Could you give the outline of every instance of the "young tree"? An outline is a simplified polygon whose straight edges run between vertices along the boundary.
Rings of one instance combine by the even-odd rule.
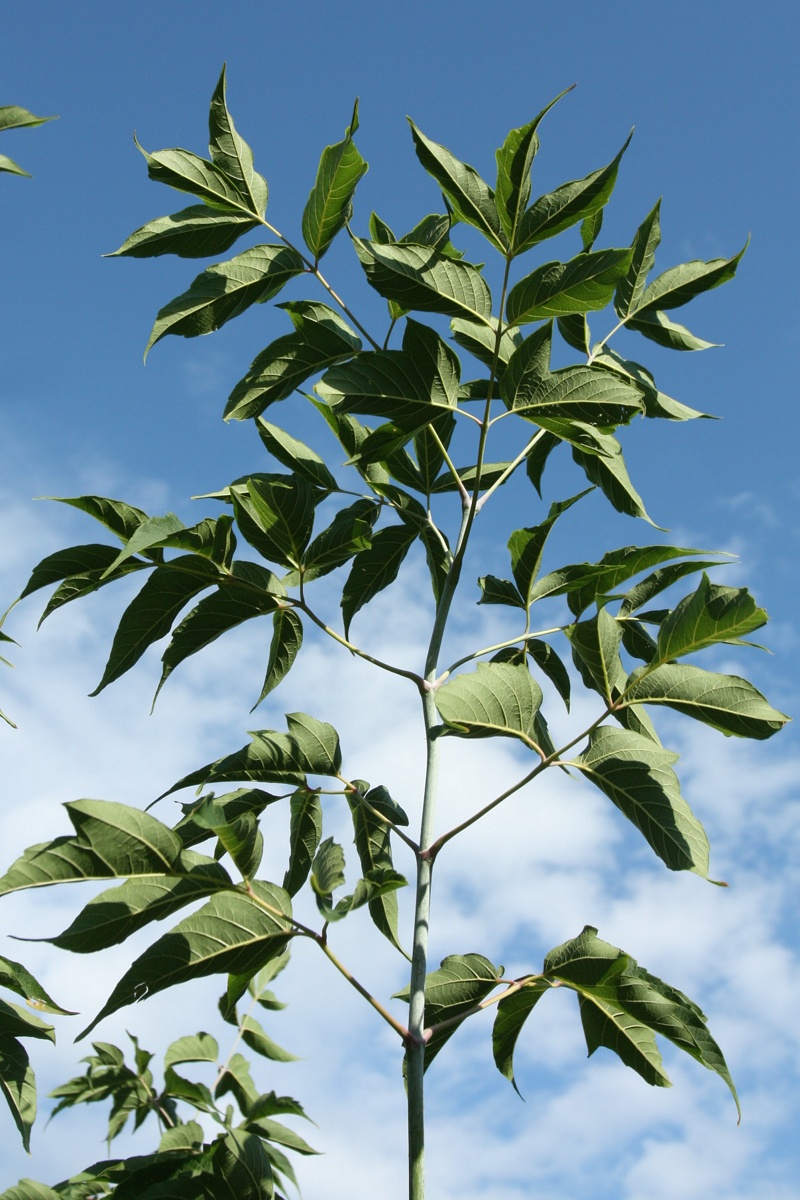
[[[704,415],[660,392],[650,371],[611,346],[620,329],[676,351],[704,350],[709,344],[672,319],[672,311],[732,278],[741,257],[683,263],[652,277],[660,233],[657,203],[624,248],[595,248],[627,142],[608,164],[533,200],[531,173],[547,108],[508,136],[497,153],[496,187],[411,123],[416,156],[441,190],[446,212],[426,215],[401,238],[374,212],[366,238],[352,227],[354,192],[367,167],[356,145],[358,105],[341,141],[325,149],[294,241],[265,217],[269,189],[228,112],[224,69],[211,100],[209,159],[184,150],[142,151],[150,178],[193,197],[193,204],[136,229],[115,254],[130,257],[218,258],[250,231],[272,237],[204,270],[156,316],[146,351],[168,335],[191,337],[213,332],[251,306],[273,300],[290,281],[307,276],[314,296],[280,303],[285,331],[262,350],[229,395],[224,418],[254,423],[268,456],[265,466],[213,495],[224,511],[188,527],[172,514],[152,517],[124,501],[86,495],[64,501],[94,518],[118,540],[60,550],[37,565],[20,599],[55,584],[44,614],[139,571],[146,581],[122,615],[97,692],[130,670],[152,644],[168,635],[158,691],[181,663],[244,622],[269,617],[272,633],[259,704],[286,679],[309,633],[329,639],[418,694],[426,759],[425,789],[411,815],[393,799],[390,778],[375,784],[358,777],[332,724],[334,697],[314,697],[314,713],[287,713],[285,729],[255,731],[247,744],[187,774],[158,798],[196,787],[176,825],[112,801],[80,801],[66,806],[74,832],[26,850],[0,881],[0,892],[86,880],[120,881],[90,901],[53,943],[76,953],[98,952],[200,901],[136,958],[80,1037],[132,1002],[207,975],[226,976],[221,1012],[251,1049],[274,1059],[279,1050],[241,1002],[276,1007],[267,985],[286,964],[295,939],[311,941],[397,1036],[408,1098],[409,1197],[424,1196],[424,1072],[466,1019],[494,1005],[492,1048],[497,1068],[514,1086],[514,1051],[523,1027],[542,997],[558,988],[576,993],[588,1051],[607,1047],[651,1085],[668,1085],[656,1038],[667,1038],[736,1089],[698,1005],[586,925],[515,979],[475,950],[427,962],[435,862],[456,853],[459,836],[554,767],[595,785],[638,830],[667,868],[708,876],[709,849],[704,829],[681,794],[673,752],[663,746],[653,719],[666,707],[730,736],[767,739],[787,722],[747,680],[696,666],[692,655],[719,644],[738,645],[768,618],[747,591],[711,582],[719,556],[658,541],[609,549],[596,561],[544,567],[559,520],[595,489],[620,513],[650,521],[614,435],[636,417],[684,422]],[[133,1114],[137,1125],[154,1112],[164,1134],[153,1155],[108,1160],[52,1189],[23,1182],[5,1197],[138,1196],[274,1196],[274,1176],[295,1179],[282,1149],[312,1150],[274,1115],[304,1115],[296,1100],[257,1091],[241,1054],[221,1060],[214,1038],[193,1032],[169,1047],[159,1088],[135,1039],[133,1068],[117,1047],[95,1042],[86,1074],[58,1089],[59,1107],[111,1097],[110,1139]],[[449,829],[435,822],[440,754],[445,739],[512,738],[527,758],[518,780]],[[359,611],[389,587],[419,551],[430,577],[432,612],[424,661],[403,663],[376,656],[352,631]],[[461,576],[478,518],[488,503],[509,522],[510,579],[484,574],[478,602],[507,610],[507,636],[449,661],[445,639],[466,589]],[[373,991],[338,957],[335,926],[362,906],[408,966],[407,987],[393,997]],[[578,490],[551,503],[535,525],[517,528],[504,498],[510,477],[524,474],[540,499],[547,462],[567,452],[575,462]],[[381,324],[342,298],[320,264],[336,236],[349,237],[368,284],[388,305]],[[333,437],[329,461],[264,415],[290,398]],[[286,872],[280,882],[261,877],[262,827],[289,808]],[[594,707],[557,746],[542,709],[544,693],[568,707],[577,680]],[[349,810],[359,866],[345,894],[345,851],[324,829],[323,794]],[[499,265],[494,297],[486,277],[453,242],[461,225],[478,231]],[[583,249],[568,261],[520,262],[540,244],[578,225]],[[199,1060],[219,1064],[213,1088],[183,1076],[174,1067]],[[398,896],[410,875],[414,894],[412,930],[400,928]],[[338,616],[326,610],[330,588],[316,582],[345,567]],[[611,330],[595,341],[588,320],[611,306]],[[695,574],[695,590],[674,602],[672,588]],[[211,1141],[191,1109],[221,1125]],[[491,461],[492,446],[513,442],[502,461]],[[294,913],[311,894],[316,915]],[[556,353],[579,360],[553,368]],[[31,1118],[14,1112],[25,1137]],[[217,1104],[230,1092],[239,1110]]]

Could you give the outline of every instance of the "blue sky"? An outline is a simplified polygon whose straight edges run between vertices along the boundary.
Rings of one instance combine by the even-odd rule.
[[[31,498],[94,491],[195,520],[204,514],[189,499],[264,464],[252,427],[219,420],[226,396],[258,351],[286,328],[270,305],[256,308],[208,339],[165,338],[142,366],[142,352],[157,308],[186,288],[203,263],[102,259],[143,222],[183,206],[185,199],[149,181],[131,134],[149,150],[178,146],[205,153],[208,99],[227,60],[229,106],[270,185],[269,219],[294,235],[323,145],[339,139],[360,96],[359,148],[371,166],[358,191],[354,228],[363,233],[372,208],[400,232],[441,203],[434,184],[417,165],[404,116],[493,179],[495,147],[569,84],[579,85],[547,118],[536,168],[539,192],[606,164],[636,125],[606,217],[601,245],[625,245],[658,196],[663,196],[660,266],[733,254],[753,235],[735,282],[693,302],[687,325],[723,348],[683,356],[648,348],[647,358],[663,391],[723,419],[682,424],[642,422],[625,441],[626,461],[651,514],[677,544],[732,550],[741,557],[724,581],[750,586],[773,619],[763,638],[775,655],[722,655],[717,668],[745,673],[784,711],[797,713],[795,584],[800,493],[792,422],[800,328],[795,286],[798,107],[796,7],[776,2],[508,4],[497,10],[478,3],[230,3],[42,3],[4,18],[3,103],[60,117],[40,129],[3,134],[0,149],[29,169],[34,179],[0,178],[3,349],[0,608],[19,591],[32,564],[55,547],[95,536],[75,515]],[[442,871],[440,954],[476,950],[522,964],[590,923],[703,1003],[741,1087],[746,1117],[738,1130],[719,1080],[670,1058],[673,1092],[655,1091],[608,1060],[584,1061],[574,1012],[547,1013],[522,1058],[524,1107],[490,1065],[487,1031],[463,1034],[465,1054],[444,1062],[431,1091],[433,1196],[513,1200],[555,1185],[565,1195],[661,1200],[661,1196],[798,1199],[798,1160],[787,1133],[797,1122],[798,1043],[793,1011],[800,970],[793,914],[798,898],[795,728],[762,747],[702,735],[676,725],[689,799],[708,829],[727,893],[655,870],[599,800],[587,800],[579,830],[560,823],[566,794],[555,783],[518,862],[506,864],[512,825],[463,843],[468,884]],[[252,634],[212,652],[166,688],[158,717],[148,718],[157,657],[90,702],[120,604],[111,598],[33,632],[35,611],[16,611],[17,671],[3,673],[1,705],[20,727],[1,731],[6,796],[1,825],[5,859],[52,832],[58,803],[84,794],[145,803],[191,766],[242,743],[262,664],[253,665]],[[284,1021],[304,1062],[283,1069],[278,1088],[298,1095],[319,1122],[327,1158],[302,1167],[306,1199],[402,1195],[402,1096],[388,1040],[326,979],[315,986],[300,964]],[[407,756],[416,714],[390,691],[358,704],[371,680],[321,645],[264,715],[264,723],[333,687],[338,719],[376,779]],[[52,1182],[103,1151],[62,1118],[35,1136],[32,1162],[2,1138],[0,1185],[26,1174]],[[560,560],[655,536],[651,529],[590,501],[587,519],[566,524]],[[418,651],[419,580],[411,571],[395,601],[364,617],[365,636]],[[25,959],[95,1009],[107,977],[36,947]],[[450,767],[447,806],[483,771],[514,774],[513,753],[485,745],[480,761],[462,748]],[[327,256],[328,275],[370,315],[379,313],[344,242]],[[508,572],[502,548],[507,532],[486,509],[473,573]],[[166,1023],[187,1031],[179,995],[160,1008],[138,1007],[135,1021],[155,1045]],[[65,1031],[55,1058],[36,1057],[46,1087],[68,1076],[76,1055]],[[44,935],[60,922],[54,895],[19,909]],[[526,525],[538,519],[529,488],[514,494]],[[547,502],[581,486],[554,472]],[[554,257],[578,252],[575,232],[552,244]],[[359,926],[341,936],[356,959],[364,955]],[[412,795],[419,767],[412,755],[404,788]],[[469,605],[460,632],[471,633],[477,617]],[[382,949],[366,963],[390,969]]]

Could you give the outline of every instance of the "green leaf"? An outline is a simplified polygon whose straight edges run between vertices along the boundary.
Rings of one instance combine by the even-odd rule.
[[[251,814],[255,817],[260,817],[266,807],[278,801],[281,797],[273,795],[258,788],[240,788],[219,797],[212,793],[192,802],[182,804],[183,817],[174,828],[174,832],[179,836],[184,847],[190,847],[208,840],[212,835],[213,829],[207,820],[195,821],[194,816],[198,809],[205,808],[213,803],[213,807],[218,816],[217,824],[235,823],[238,818]]]
[[[619,614],[623,619],[688,574],[727,564],[708,560],[696,560],[691,562],[672,563],[650,574],[627,592],[622,599]],[[681,553],[699,553],[701,552],[685,550]]]
[[[717,643],[735,641],[765,624],[768,619],[767,613],[757,605],[747,590],[724,587],[711,582],[704,572],[699,588],[694,593],[681,601],[662,623],[659,630],[657,656],[659,662],[666,662]]]
[[[585,314],[568,314],[557,318],[559,332],[568,345],[577,350],[588,358],[590,354],[590,332],[588,322]]]
[[[146,878],[133,878],[92,898],[69,926],[59,935],[46,939],[50,943],[73,953],[93,953],[121,943],[137,931],[153,921],[162,920],[190,904],[222,890],[228,890],[233,886],[227,871],[213,860],[185,849],[172,865],[168,874]]]
[[[618,315],[624,318],[639,308],[646,285],[646,279],[654,264],[656,250],[661,241],[660,224],[660,207],[660,199],[637,230],[632,245],[632,257],[630,266],[624,277],[619,280],[614,299],[615,309]]]
[[[392,856],[390,827],[381,816],[394,824],[397,816],[397,806],[383,787],[362,791],[360,786],[364,781],[355,781],[354,785],[359,791],[347,791],[346,796],[353,824],[355,844],[364,878],[382,872],[395,872]],[[398,924],[398,905],[396,892],[392,890],[383,893],[368,901],[370,915],[377,929],[402,953],[408,958],[399,941]]]
[[[257,226],[259,221],[243,213],[231,212],[216,212],[202,204],[190,206],[176,213],[154,219],[134,231],[118,249],[104,257],[124,256],[146,258],[169,254],[190,258],[202,258],[221,254],[228,250],[240,236]]]
[[[54,116],[47,116],[43,117],[34,115],[28,110],[22,107],[13,105],[0,106],[0,131],[14,128],[35,127],[58,118]]]
[[[538,126],[545,115],[571,88],[567,88],[545,107],[532,121],[521,127],[510,131],[500,149],[496,152],[497,174],[495,201],[500,221],[512,251],[516,252],[515,245],[518,227],[529,201],[531,189],[531,168],[539,147]]]
[[[625,704],[662,704],[694,718],[726,734],[763,740],[772,736],[790,719],[769,705],[764,696],[747,681],[737,676],[717,674],[684,664],[663,664],[652,670],[648,667],[640,668],[631,675],[624,697]]]
[[[250,881],[253,897],[238,891],[216,894],[198,910],[182,921],[139,956],[115,987],[102,1009],[76,1040],[81,1040],[106,1016],[142,998],[189,980],[219,973],[254,973],[283,949],[293,932],[290,900],[287,893],[275,885],[260,881]]]
[[[306,548],[311,538],[316,504],[320,498],[306,479],[296,475],[275,475],[252,476],[230,488],[237,522],[246,538],[269,560],[288,568],[299,568]],[[251,526],[256,528],[256,537],[252,537]]]
[[[626,322],[626,328],[640,333],[648,339],[668,348],[680,351],[693,351],[712,348],[717,344],[706,341],[695,336],[684,326],[670,320],[662,311],[649,311],[640,316],[629,317]]]
[[[295,332],[276,339],[256,357],[247,373],[231,392],[224,413],[225,419],[242,420],[259,415],[271,404],[286,398],[316,372],[352,356],[361,349],[361,341],[349,326],[329,307],[319,302],[294,301],[277,305],[287,311],[295,327]]]
[[[537,981],[526,985],[499,1001],[492,1034],[492,1044],[494,1060],[498,1069],[512,1084],[515,1090],[521,1096],[514,1076],[513,1063],[513,1055],[520,1032],[526,1020],[541,997],[548,988],[548,984]]]
[[[682,306],[697,295],[717,287],[731,279],[749,243],[749,239],[740,252],[729,259],[715,259],[707,262],[696,260],[669,269],[652,282],[644,291],[633,315],[639,320],[646,314],[660,312]]]
[[[585,684],[596,689],[610,706],[628,680],[620,659],[619,650],[623,627],[602,607],[596,617],[568,627],[565,631],[572,647],[576,664],[582,672]]]
[[[588,749],[571,762],[602,790],[643,835],[659,858],[672,870],[689,870],[708,878],[709,845],[704,830],[681,795],[679,781],[671,767],[679,757],[632,731],[600,725],[591,735]]]
[[[137,553],[152,557],[155,549],[163,547],[173,535],[184,533],[186,527],[174,513],[167,513],[162,517],[148,517],[137,526],[116,558],[106,570],[108,575],[118,566]]]
[[[357,184],[368,168],[352,139],[358,128],[358,100],[356,100],[351,121],[343,141],[327,147],[322,152],[315,183],[308,198],[302,217],[302,232],[305,243],[317,263],[327,250],[334,238],[350,219],[352,212],[352,201]]]
[[[402,350],[365,352],[346,364],[329,369],[316,389],[338,414],[357,412],[388,418],[402,426],[414,429],[457,405],[460,364],[456,355],[433,329],[410,319],[406,323]]]
[[[203,1031],[195,1035],[184,1036],[172,1042],[165,1053],[164,1062],[165,1069],[181,1063],[192,1062],[205,1062],[218,1063],[219,1049],[216,1039]]]
[[[250,1118],[247,1124],[247,1128],[269,1142],[275,1142],[304,1155],[318,1154],[303,1138],[281,1123],[260,1118],[256,1121]]]
[[[179,148],[162,150],[151,154],[142,148],[134,135],[135,144],[145,158],[150,178],[180,191],[189,193],[200,198],[213,209],[227,213],[231,211],[257,216],[262,213],[252,211],[237,182],[217,165],[190,152]]]
[[[509,292],[506,308],[507,321],[519,325],[553,317],[584,313],[604,308],[612,298],[616,284],[629,266],[631,249],[607,249],[580,254],[566,263],[556,261],[543,264],[517,283]]]
[[[356,555],[342,593],[341,604],[343,616],[345,638],[349,637],[350,625],[356,613],[397,578],[400,567],[417,535],[414,528],[402,524],[386,527],[372,534],[371,546]]]
[[[123,501],[91,495],[75,497],[44,497],[74,507],[88,514],[105,526],[124,542],[128,542],[133,535],[138,526],[149,519],[144,511]]]
[[[259,216],[263,216],[267,204],[268,190],[266,180],[254,170],[252,151],[236,130],[226,102],[226,69],[224,65],[210,105],[209,118],[209,150],[212,162],[232,180],[248,208]]]
[[[19,1037],[31,1037],[48,1040],[55,1044],[55,1030],[53,1026],[44,1022],[38,1017],[26,1011],[19,1006],[0,1000],[0,1036]]]
[[[463,1018],[493,990],[500,981],[503,972],[482,955],[472,953],[465,955],[451,955],[442,960],[440,968],[427,975],[425,983],[425,1018],[426,1028],[435,1030],[425,1045],[425,1066],[427,1068],[461,1023],[456,1020],[441,1031],[434,1028],[439,1024],[454,1018]]]
[[[602,226],[604,210],[600,209],[583,220],[580,227],[580,232],[582,244],[585,251],[592,249],[595,241],[600,232]]]
[[[35,1077],[30,1065],[27,1053],[21,1044],[12,1036],[0,1034],[0,1092],[4,1095],[15,1124],[20,1134],[24,1149],[30,1153],[30,1137],[36,1114],[36,1100]]]
[[[432,492],[440,472],[445,464],[444,451],[448,449],[456,427],[456,419],[453,411],[447,411],[437,417],[414,436],[414,449],[425,494]]]
[[[599,486],[609,501],[616,510],[627,515],[644,519],[651,525],[656,525],[648,515],[641,497],[630,480],[619,442],[608,434],[604,439],[607,452],[602,455],[585,451],[573,443],[572,448],[573,459],[584,471],[589,481]]]
[[[697,1005],[681,992],[643,969],[629,955],[598,938],[596,929],[587,925],[579,937],[558,947],[546,957],[544,966],[547,974],[578,993],[584,1031],[590,1056],[600,1045],[610,1049],[648,1082],[657,1086],[670,1086],[655,1040],[656,1033],[666,1037],[700,1063],[716,1073],[726,1082],[739,1108],[736,1092],[723,1056],[706,1025],[706,1018]]]
[[[554,649],[545,641],[535,638],[528,638],[525,642],[525,648],[528,654],[552,683],[563,700],[568,711],[570,707],[571,686],[569,674],[561,659]]]
[[[249,879],[257,872],[263,853],[263,838],[260,832],[256,815],[251,811],[244,811],[236,817],[225,811],[224,807],[218,804],[213,796],[207,796],[191,809],[192,824],[206,827],[216,835],[218,844],[215,855],[218,859],[227,853],[245,879]]]
[[[526,461],[526,473],[541,499],[541,484],[544,468],[551,453],[561,442],[560,438],[543,428],[535,444],[527,456]]]
[[[389,244],[397,242],[397,238],[389,225],[385,222],[373,211],[370,216],[369,223],[370,236],[373,240],[382,244]]]
[[[43,559],[35,567],[19,598],[21,600],[42,588],[47,588],[51,584],[79,576],[101,578],[115,561],[119,553],[115,546],[105,546],[96,543],[86,546],[69,546],[64,550],[59,550]]]
[[[446,731],[457,736],[472,737],[507,736],[518,738],[531,749],[538,750],[534,721],[542,700],[542,691],[526,667],[506,664],[485,664],[481,663],[475,672],[459,674],[436,691],[436,705],[445,723]]]
[[[318,847],[311,866],[310,879],[311,886],[319,901],[324,902],[321,910],[328,920],[331,914],[325,912],[325,908],[330,904],[332,893],[345,883],[345,859],[342,847],[331,838],[326,838]]]
[[[21,107],[14,105],[0,106],[0,131],[13,128],[28,127],[33,127],[58,118],[54,117],[38,117]],[[21,176],[30,177],[29,173],[6,155],[0,155],[0,172],[6,172]]]
[[[587,494],[588,490],[561,502],[554,502],[550,507],[547,518],[538,526],[516,530],[509,539],[508,546],[511,557],[512,570],[519,593],[527,603],[534,582],[538,576],[546,542],[553,526],[559,517]]]
[[[452,260],[434,248],[419,244],[401,243],[386,245],[355,238],[354,245],[369,282],[379,294],[409,309],[488,322],[492,312],[491,296],[487,285],[477,269],[469,264]]]
[[[40,1011],[65,1015],[77,1015],[59,1006],[36,979],[22,964],[0,955],[0,985],[23,997],[30,1006]]]
[[[271,1167],[265,1150],[258,1136],[237,1129],[232,1131],[222,1140],[214,1145],[214,1188],[208,1192],[220,1200],[272,1200],[275,1195]]]
[[[303,478],[313,486],[333,492],[338,490],[338,484],[322,459],[312,449],[277,426],[267,422],[262,416],[256,420],[256,427],[262,442],[270,453],[293,473]]]
[[[318,792],[307,788],[300,788],[290,798],[290,849],[289,864],[283,880],[283,887],[290,896],[294,896],[306,882],[322,835],[322,809]]]
[[[302,645],[303,637],[303,628],[301,618],[290,608],[282,607],[275,612],[273,618],[273,632],[265,677],[259,697],[254,708],[258,706],[270,692],[274,690],[288,673],[292,666]]]
[[[162,1135],[158,1148],[158,1152],[193,1151],[200,1151],[203,1145],[204,1133],[198,1122],[190,1121],[171,1128],[167,1128]]]
[[[279,598],[272,593],[259,590],[258,565],[239,560],[233,564],[231,577],[224,580],[213,594],[204,598],[181,622],[174,631],[170,642],[162,656],[163,668],[156,696],[171,673],[184,660],[209,645],[224,633],[251,619],[281,610]],[[252,586],[237,588],[237,582]]]
[[[523,339],[518,327],[507,325],[503,327],[498,346],[497,331],[498,322],[492,317],[486,323],[460,318],[454,318],[451,322],[451,330],[455,341],[463,348],[470,352],[490,369],[495,368],[498,378],[502,373],[503,369]]]
[[[288,1062],[297,1061],[297,1057],[281,1047],[268,1036],[259,1022],[248,1013],[241,1020],[242,1039],[249,1049],[271,1061],[282,1062]]]
[[[303,261],[294,249],[281,245],[259,245],[248,249],[227,262],[212,265],[195,279],[188,290],[173,300],[159,311],[145,350],[145,357],[153,345],[168,334],[186,337],[195,337],[215,331],[255,303],[263,303],[278,293],[289,280],[304,271]]]
[[[491,576],[480,577],[477,582],[481,590],[481,599],[477,602],[481,604],[496,604],[517,607],[523,610],[527,607],[514,582],[489,575]]]
[[[341,566],[361,551],[368,549],[372,540],[372,528],[380,512],[379,504],[371,500],[360,499],[337,513],[330,526],[315,537],[305,552],[301,570],[288,576],[287,585],[302,577],[306,582],[322,576]]]
[[[30,178],[30,173],[25,170],[21,167],[12,159],[9,156],[0,154],[0,172],[10,173]]]
[[[643,403],[641,391],[612,373],[590,367],[576,366],[561,369],[540,380],[527,374],[521,378],[511,401],[515,413],[558,434],[564,431],[561,422],[571,424],[579,423],[606,428],[629,423],[632,418],[642,413]],[[603,447],[609,450],[612,440],[609,436]],[[503,390],[510,372],[510,368],[503,380]]]
[[[605,167],[592,173],[583,179],[564,184],[551,193],[539,197],[525,212],[520,223],[516,249],[516,253],[521,253],[539,242],[555,235],[598,212],[607,203],[616,181],[619,163],[631,139],[631,134],[616,157]]]
[[[193,597],[217,581],[218,569],[205,559],[194,555],[186,555],[173,560],[169,564],[155,569],[141,590],[123,613],[113,640],[109,657],[100,682],[91,694],[96,695],[110,683],[122,676],[139,660],[149,646],[167,634],[178,614]]]
[[[337,734],[332,726],[304,714],[287,714],[289,735],[270,731],[259,731],[251,733],[252,742],[234,753],[209,764],[186,776],[164,793],[160,799],[184,787],[214,783],[246,780],[256,782],[274,782],[304,785],[308,774],[336,775],[341,767],[341,753]]]
[[[68,1200],[72,1200],[72,1195],[76,1195],[76,1200],[80,1200],[80,1193],[73,1193],[57,1192],[48,1186],[23,1177],[17,1184],[10,1187],[1,1194],[0,1200],[65,1200],[65,1194]]]
[[[458,159],[445,147],[427,138],[409,118],[416,154],[423,167],[437,182],[444,193],[457,219],[476,227],[502,254],[508,250],[508,240],[501,225],[494,193],[474,168]]]
[[[698,418],[714,419],[708,415],[679,402],[659,391],[652,374],[638,363],[624,358],[609,347],[605,347],[602,352],[593,356],[594,364],[615,371],[633,381],[640,387],[644,395],[644,416],[652,418],[658,418],[681,421]]]

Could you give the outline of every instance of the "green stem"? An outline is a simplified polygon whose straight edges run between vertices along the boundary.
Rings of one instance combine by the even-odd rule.
[[[330,627],[319,617],[313,611],[303,598],[298,602],[294,602],[294,606],[302,611],[324,632],[334,640],[355,655],[385,671],[411,680],[421,692],[424,688],[424,681],[417,673],[395,666],[368,654],[360,649]]]
[[[440,722],[435,703],[434,687],[445,629],[457,587],[471,530],[478,508],[482,470],[490,421],[492,397],[502,335],[502,321],[498,320],[497,332],[489,385],[476,458],[476,474],[472,495],[462,494],[462,519],[452,561],[437,608],[425,665],[425,689],[422,695],[426,745],[426,770],[419,841],[411,974],[409,996],[409,1033],[406,1042],[408,1119],[409,1200],[425,1200],[424,1037],[425,983],[427,967],[433,859],[430,850],[433,844],[440,754],[439,739],[435,732]],[[502,291],[500,313],[504,307],[510,269],[510,257],[506,262]]]
[[[592,733],[613,710],[608,706],[601,715],[587,728],[562,747],[542,759],[532,771],[471,816],[438,838],[429,848],[429,854],[435,858],[446,843],[481,819],[513,794],[525,786],[551,765],[560,765],[560,760],[563,754]]]
[[[489,653],[493,653],[521,642],[527,642],[535,638],[541,637],[555,633],[561,632],[563,627],[559,626],[533,633],[528,628],[521,634],[514,637],[464,656],[449,666],[436,680],[437,686],[443,684],[450,674],[460,666],[477,659]]]
[[[351,985],[369,1003],[400,1037],[403,1042],[407,1042],[409,1035],[409,1030],[396,1019],[359,981],[344,965],[330,949],[325,936],[319,935],[316,939],[318,944],[328,958],[336,968]]]
[[[380,350],[380,345],[371,336],[320,272],[317,263],[312,261],[269,222],[265,218],[259,217],[259,222],[299,256],[305,264],[310,274],[313,274],[349,319],[364,336],[370,344],[374,350]]]
[[[478,510],[480,510],[493,493],[505,483],[505,482],[516,469],[525,459],[536,444],[543,436],[545,431],[541,428],[529,441],[520,453],[495,482],[491,485],[480,499],[478,503]]]

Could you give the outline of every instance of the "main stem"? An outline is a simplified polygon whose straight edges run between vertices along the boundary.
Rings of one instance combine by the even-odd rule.
[[[439,720],[432,686],[437,676],[438,660],[447,620],[459,578],[464,549],[474,514],[474,504],[464,508],[453,564],[446,580],[438,606],[425,667],[426,689],[423,693],[423,714],[427,746],[425,782],[417,864],[416,902],[409,1003],[409,1034],[406,1051],[407,1075],[409,1161],[409,1200],[424,1200],[425,1190],[424,1159],[425,1126],[424,1113],[424,1037],[425,981],[427,970],[430,900],[433,859],[428,853],[434,837],[439,761],[439,741],[434,732]]]
[[[480,429],[474,489],[471,496],[462,495],[462,518],[451,565],[439,599],[425,665],[425,687],[422,694],[426,744],[426,770],[417,864],[416,900],[409,1001],[409,1032],[406,1044],[409,1172],[409,1200],[425,1200],[425,1128],[424,1105],[425,1019],[425,982],[427,970],[432,872],[435,855],[430,853],[434,835],[439,766],[439,739],[435,731],[440,722],[435,702],[435,687],[439,657],[472,526],[478,511],[481,476],[490,422],[493,389],[497,371],[503,325],[499,318],[484,416]],[[499,312],[504,311],[511,261],[510,255],[506,260]]]

